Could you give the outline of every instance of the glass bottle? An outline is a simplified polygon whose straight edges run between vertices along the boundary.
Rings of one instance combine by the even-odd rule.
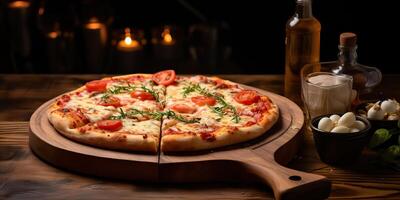
[[[320,54],[320,38],[321,24],[317,19],[313,17],[312,12],[311,0],[296,0],[296,10],[294,15],[288,21],[286,25],[286,36],[285,43],[286,47],[285,58],[285,96],[297,103],[299,105],[301,105],[301,89],[300,72],[302,67],[306,64],[319,62]]]
[[[337,74],[347,74],[353,76],[353,88],[357,93],[355,101],[359,101],[358,100],[359,95],[365,94],[371,92],[371,90],[381,82],[382,76],[380,70],[376,68],[363,65],[357,63],[357,34],[347,32],[340,35],[339,44],[338,48],[339,48],[338,58],[336,66],[331,69],[331,71]]]

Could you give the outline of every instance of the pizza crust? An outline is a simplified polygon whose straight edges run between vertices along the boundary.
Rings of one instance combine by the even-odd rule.
[[[268,131],[277,121],[279,117],[279,111],[278,107],[274,104],[272,104],[272,108],[268,110],[268,113],[264,114],[262,119],[258,123],[251,126],[245,127],[241,127],[233,131],[226,127],[223,127],[214,132],[215,136],[215,141],[208,141],[203,139],[200,134],[193,135],[189,134],[163,135],[161,139],[161,151],[164,152],[191,151],[210,149],[231,145],[254,139],[260,136]]]
[[[107,132],[103,133],[99,130],[86,131],[85,133],[81,133],[78,129],[69,129],[69,128],[65,130],[57,129],[62,135],[75,141],[97,147],[111,149],[129,151],[140,151],[151,152],[156,153],[158,149],[158,145],[159,141],[158,138],[149,134],[144,135],[119,132]]]

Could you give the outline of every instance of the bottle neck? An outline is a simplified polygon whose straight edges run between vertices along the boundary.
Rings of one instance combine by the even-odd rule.
[[[296,3],[296,11],[295,13],[296,17],[301,18],[309,18],[313,17],[312,12],[312,5],[311,0],[297,0]]]
[[[344,66],[349,65],[355,65],[357,62],[357,46],[350,47],[346,46],[343,46],[339,45],[339,51],[338,58],[340,65]]]

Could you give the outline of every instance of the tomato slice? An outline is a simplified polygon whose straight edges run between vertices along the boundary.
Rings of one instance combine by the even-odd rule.
[[[163,71],[158,72],[154,74],[153,73],[152,79],[156,84],[161,85],[167,86],[175,82],[176,74],[174,70],[165,70]]]
[[[191,98],[191,101],[200,106],[209,105],[207,106],[212,106],[216,104],[216,99],[212,97],[200,96],[196,96]]]
[[[102,129],[110,131],[117,131],[121,129],[123,125],[121,120],[103,120],[96,122],[98,127],[101,129]]]
[[[142,100],[155,100],[154,96],[151,93],[143,91],[134,91],[130,93],[130,95],[132,98],[136,98]]]
[[[195,107],[189,106],[185,104],[174,104],[176,105],[172,105],[171,108],[172,110],[182,113],[187,113],[191,114],[195,112],[196,112],[197,108]]]
[[[250,105],[257,102],[260,98],[256,91],[250,90],[244,90],[238,93],[234,96],[234,99],[238,102],[245,105]]]
[[[86,88],[87,91],[90,92],[96,91],[97,92],[102,92],[106,90],[107,84],[110,81],[108,80],[93,80],[95,81],[91,81],[85,84]]]
[[[103,98],[99,104],[103,106],[108,106],[121,107],[122,105],[120,99],[116,97],[111,96],[109,97],[104,99]]]

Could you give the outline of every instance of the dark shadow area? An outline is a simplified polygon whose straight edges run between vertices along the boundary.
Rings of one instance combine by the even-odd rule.
[[[154,1],[112,1],[84,0],[80,1],[50,0],[9,1],[0,2],[0,73],[120,73],[153,72],[166,68],[174,68],[178,73],[237,74],[280,74],[284,72],[285,37],[285,24],[295,11],[295,0],[283,1],[216,1],[206,0],[200,1],[186,0]],[[358,35],[358,47],[359,62],[365,65],[377,67],[384,73],[398,73],[396,53],[396,46],[399,42],[395,11],[396,7],[392,1],[374,1],[314,0],[313,5],[313,14],[322,24],[321,41],[321,61],[329,61],[337,59],[339,33],[351,31]]]

